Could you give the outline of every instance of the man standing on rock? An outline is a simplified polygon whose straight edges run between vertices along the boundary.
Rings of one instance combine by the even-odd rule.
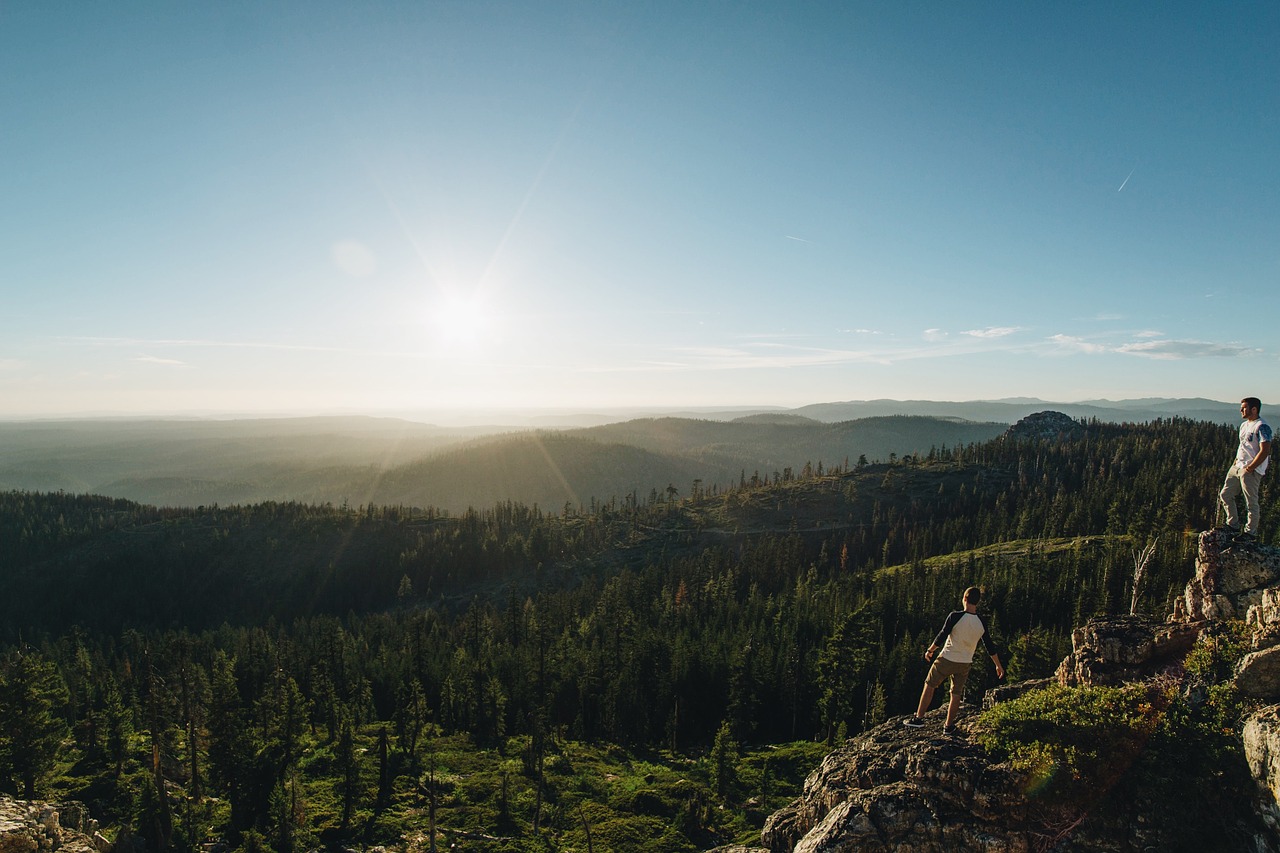
[[[951,677],[950,700],[943,732],[949,735],[955,732],[955,722],[975,650],[980,639],[994,663],[998,679],[1004,679],[1004,669],[997,654],[992,648],[983,621],[977,614],[977,606],[981,599],[981,589],[972,586],[963,593],[964,610],[950,612],[942,629],[924,655],[925,661],[933,661],[920,697],[916,713],[904,721],[905,726],[916,728],[924,726],[922,717],[928,709],[936,689],[946,678]]]
[[[1253,396],[1241,400],[1240,412],[1243,420],[1239,430],[1239,445],[1235,462],[1228,472],[1219,496],[1226,515],[1225,526],[1218,530],[1235,535],[1239,529],[1237,498],[1243,493],[1247,506],[1247,521],[1243,532],[1235,536],[1235,542],[1254,542],[1259,532],[1260,519],[1259,491],[1262,477],[1267,470],[1271,448],[1272,429],[1260,416],[1261,401]]]

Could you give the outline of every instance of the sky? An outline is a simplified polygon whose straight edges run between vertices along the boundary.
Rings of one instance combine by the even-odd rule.
[[[0,418],[83,415],[245,415],[523,408],[600,409],[637,406],[794,406],[838,400],[1195,397],[1280,401],[1280,53],[1280,3],[644,2],[116,2],[0,0]]]

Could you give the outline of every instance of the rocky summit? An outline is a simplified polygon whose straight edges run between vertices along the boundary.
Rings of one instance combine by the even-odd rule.
[[[1012,425],[1001,437],[1005,440],[1023,441],[1038,440],[1060,440],[1081,435],[1084,431],[1084,427],[1080,422],[1060,412],[1054,411],[1043,411],[1029,415]]]
[[[1072,814],[1034,797],[1035,780],[1006,763],[995,761],[972,736],[973,711],[963,716],[954,735],[942,734],[943,709],[927,714],[924,729],[907,729],[898,717],[855,737],[833,751],[806,780],[802,795],[767,820],[759,848],[737,848],[744,853],[814,853],[970,851],[1113,851],[1117,853],[1164,849],[1176,827],[1155,825],[1145,802],[1116,803]],[[1154,679],[1175,683],[1186,676],[1181,664],[1199,636],[1227,619],[1243,619],[1250,628],[1254,649],[1237,663],[1234,684],[1257,705],[1280,702],[1280,548],[1235,543],[1230,537],[1207,531],[1200,536],[1194,576],[1166,621],[1134,615],[1095,619],[1073,632],[1072,649],[1053,678],[990,690],[984,701],[985,707],[1054,683],[1064,687],[1099,685],[1112,686]],[[1248,770],[1257,784],[1256,816],[1219,849],[1280,852],[1280,704],[1266,704],[1247,717],[1242,734]]]

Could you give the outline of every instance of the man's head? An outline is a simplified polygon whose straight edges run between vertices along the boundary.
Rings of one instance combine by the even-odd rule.
[[[981,589],[977,587],[968,587],[963,594],[963,601],[966,606],[976,606],[980,603],[982,595]]]
[[[1248,420],[1256,419],[1260,414],[1261,401],[1255,397],[1242,398],[1241,405],[1241,413],[1242,417]]]

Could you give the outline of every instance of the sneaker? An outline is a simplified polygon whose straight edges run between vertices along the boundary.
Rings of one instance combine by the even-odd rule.
[[[1235,536],[1235,542],[1244,544],[1255,543],[1257,542],[1257,538],[1255,534],[1248,532],[1244,532]]]
[[[953,724],[954,725],[944,725],[942,732],[946,736],[953,736],[957,734],[957,726]]]
[[[924,721],[920,718],[914,715],[913,715],[904,720],[904,726],[912,728],[922,728],[924,725]]]
[[[1233,536],[1239,533],[1239,528],[1231,525],[1221,525],[1213,529],[1213,532],[1222,535],[1228,535]]]

